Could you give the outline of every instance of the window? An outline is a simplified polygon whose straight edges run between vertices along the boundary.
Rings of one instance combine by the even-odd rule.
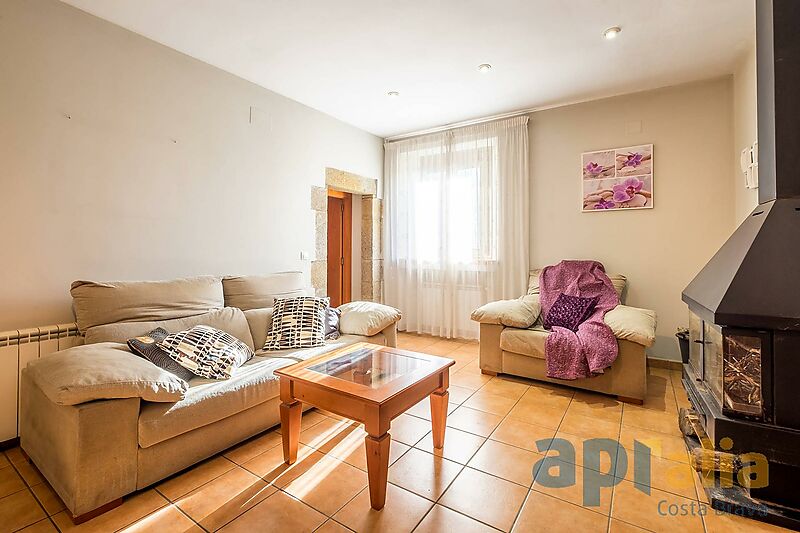
[[[489,301],[519,297],[527,285],[529,253],[528,212],[528,163],[527,116],[519,116],[386,143],[384,185],[384,298],[387,303],[403,310],[402,329],[439,335],[475,338],[478,334],[478,324],[470,320],[470,311]]]
[[[497,260],[497,185],[494,172],[496,151],[493,146],[474,147],[465,143],[455,145],[451,153],[443,153],[443,149],[420,154],[422,171],[413,186],[412,196],[415,208],[408,213],[415,219],[410,221],[410,227],[414,228],[414,249],[408,254],[429,267],[434,267],[442,262],[474,265]],[[454,164],[443,168],[435,163],[444,157],[450,158],[454,163],[464,160],[464,164]]]

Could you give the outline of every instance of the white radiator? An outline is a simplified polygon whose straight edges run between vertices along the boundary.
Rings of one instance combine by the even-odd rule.
[[[21,370],[31,361],[47,355],[83,343],[83,338],[78,335],[77,324],[72,323],[0,332],[0,443],[18,437],[19,403],[19,378]]]

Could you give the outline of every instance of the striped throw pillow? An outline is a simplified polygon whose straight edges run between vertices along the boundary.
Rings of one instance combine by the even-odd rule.
[[[264,350],[273,351],[287,349],[316,347],[324,344],[326,311],[329,305],[329,298],[323,298],[303,296],[301,297],[277,298],[274,304],[271,329],[267,335]]]
[[[169,354],[159,347],[158,343],[163,341],[169,334],[165,329],[160,327],[151,331],[144,336],[133,338],[127,341],[130,350],[137,355],[148,360],[157,366],[169,372],[186,381],[190,380],[195,376],[191,371],[177,363]]]
[[[253,357],[254,353],[246,344],[228,333],[209,326],[197,325],[188,330],[169,335],[157,344],[163,350],[176,362],[193,373],[199,376],[212,379],[226,379],[230,378],[234,370]]]

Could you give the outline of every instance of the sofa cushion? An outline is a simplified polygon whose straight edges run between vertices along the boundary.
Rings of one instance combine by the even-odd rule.
[[[74,311],[79,330],[83,334],[89,327],[128,321],[152,321],[172,319],[202,314],[211,310],[224,307],[223,285],[220,278],[213,276],[198,277],[163,281],[105,282],[76,281],[71,284]]]
[[[391,325],[399,321],[402,317],[401,312],[396,308],[377,303],[364,301],[357,301],[344,304],[339,307],[341,311],[339,329],[341,333],[354,335],[371,336],[376,334]]]
[[[512,352],[541,359],[545,359],[545,343],[549,332],[542,329],[527,329],[505,328],[500,335],[500,348],[505,351]]]
[[[471,320],[486,324],[498,324],[511,327],[521,328],[525,328],[529,327],[535,323],[541,311],[541,307],[538,295],[527,295],[515,300],[502,300],[488,303],[474,310],[471,315]]]
[[[30,362],[25,370],[50,400],[59,405],[75,405],[94,400],[138,397],[151,402],[174,402],[182,399],[188,388],[187,382],[130,352],[126,344],[114,343],[100,343],[73,347]]]
[[[218,421],[276,397],[279,393],[278,377],[273,374],[273,370],[295,363],[290,359],[281,359],[255,356],[242,366],[234,370],[231,378],[223,381],[213,380],[200,377],[191,380],[184,399],[173,404],[143,403],[138,422],[140,447],[147,447],[192,430]]]
[[[173,404],[143,403],[138,423],[139,431],[139,443],[141,447],[148,447],[171,438],[218,421],[279,396],[278,378],[272,373],[277,369],[364,340],[354,336],[343,336],[320,347],[305,349],[285,350],[278,352],[260,352],[248,362],[234,371],[232,377],[224,382],[199,377],[191,380],[184,399]]]
[[[607,274],[612,283],[621,303],[624,303],[626,295],[627,281],[626,276],[619,274]],[[539,294],[539,277],[541,273],[541,269],[538,269],[529,271],[528,295]]]
[[[279,297],[285,298],[308,295],[303,279],[303,272],[292,271],[256,276],[229,276],[222,279],[225,305],[239,308],[245,310],[273,307],[274,300]]]
[[[618,340],[627,340],[649,348],[655,342],[656,316],[655,311],[619,305],[605,314],[604,321],[611,329]],[[544,359],[545,355],[545,342],[549,332],[544,329],[539,320],[531,329],[504,328],[500,335],[500,346],[502,350]]]
[[[612,330],[617,339],[623,339],[631,341],[646,347],[652,346],[655,342],[656,320],[656,315],[654,311],[622,305],[618,305],[613,309],[605,314],[604,321]]]
[[[273,308],[253,309],[243,311],[249,326],[253,341],[256,350],[261,350],[265,344],[268,332],[271,330]]]
[[[160,327],[171,333],[175,333],[189,329],[197,325],[207,325],[226,332],[232,335],[246,344],[252,349],[263,344],[255,345],[248,321],[244,312],[234,307],[229,307],[190,317],[169,320],[136,322],[124,322],[91,327],[86,331],[84,342],[90,344],[101,342],[126,342],[128,339],[145,335],[150,331]]]
[[[157,345],[179,364],[199,376],[214,379],[228,380],[235,369],[241,366],[254,355],[254,351],[244,343],[226,332],[204,325],[197,325],[190,329],[169,335]]]

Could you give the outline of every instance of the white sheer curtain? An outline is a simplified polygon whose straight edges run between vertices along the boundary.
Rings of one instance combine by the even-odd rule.
[[[385,144],[384,199],[384,294],[386,303],[403,311],[400,329],[445,337],[478,338],[478,325],[469,319],[472,310],[488,301],[518,297],[525,292],[529,260],[529,196],[527,115]]]

